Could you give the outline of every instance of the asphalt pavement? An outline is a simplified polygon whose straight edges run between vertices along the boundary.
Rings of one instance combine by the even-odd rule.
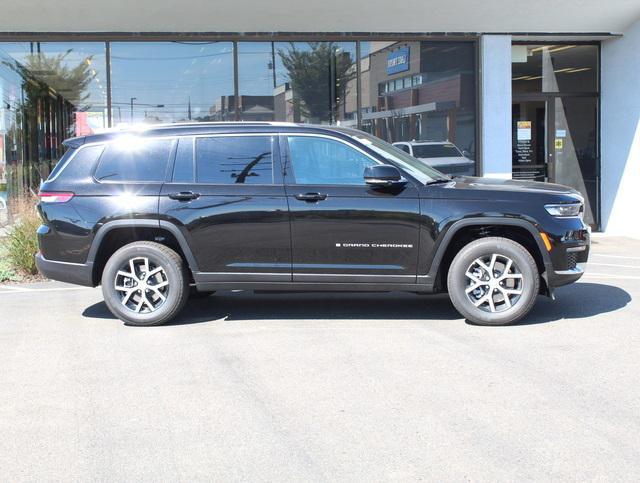
[[[511,327],[480,327],[466,324],[445,297],[407,294],[291,294],[265,295],[241,292],[222,292],[203,300],[192,300],[174,325],[149,328],[127,327],[109,313],[98,290],[51,282],[0,286],[0,481],[369,481],[458,480],[495,481],[540,480],[639,480],[640,473],[640,240],[596,237],[588,272],[579,283],[558,289],[555,302],[542,296],[526,321]]]

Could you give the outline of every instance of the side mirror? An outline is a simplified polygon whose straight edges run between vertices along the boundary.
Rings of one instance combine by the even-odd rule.
[[[403,178],[401,172],[397,167],[390,165],[374,165],[365,168],[364,177],[366,183],[371,186],[389,187],[394,186],[400,186],[406,184],[407,180]]]
[[[468,150],[463,150],[462,153],[463,156],[469,159],[472,159],[471,154]]]

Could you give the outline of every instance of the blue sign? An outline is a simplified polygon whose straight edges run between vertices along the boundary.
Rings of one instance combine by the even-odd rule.
[[[405,46],[397,49],[388,53],[387,60],[387,66],[386,70],[388,75],[390,75],[410,70],[409,69],[409,46]]]

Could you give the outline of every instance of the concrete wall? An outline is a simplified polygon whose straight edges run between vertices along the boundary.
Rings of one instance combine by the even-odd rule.
[[[488,177],[511,178],[512,172],[511,97],[511,35],[482,35],[480,42],[480,88],[481,110],[480,131],[481,135],[482,175]]]
[[[640,237],[640,93],[638,86],[640,86],[640,20],[624,32],[623,38],[608,40],[602,43],[601,94],[601,194],[602,226],[605,231],[610,234]]]
[[[3,2],[0,17],[0,31],[35,32],[93,32],[266,32],[277,31],[300,32],[490,32],[498,33],[519,32],[619,32],[640,15],[640,3],[635,0],[567,0],[560,2],[553,0],[486,0],[479,2],[468,0],[406,0],[395,3],[384,0],[326,0],[314,2],[295,0],[236,0],[232,1],[186,0],[179,2],[164,0],[112,0],[103,2],[82,0],[9,0]]]

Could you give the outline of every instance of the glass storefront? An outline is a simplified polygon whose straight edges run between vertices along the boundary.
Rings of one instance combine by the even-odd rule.
[[[454,144],[457,148],[449,163],[440,156],[435,157],[451,171],[456,163],[465,171],[460,174],[475,174],[476,144],[476,72],[474,43],[461,42],[422,41],[418,42],[363,42],[361,49],[364,54],[361,65],[362,77],[362,125],[363,129],[389,142],[408,142],[411,151],[440,152],[439,147]],[[425,157],[427,162],[434,157]],[[435,146],[428,149],[424,146]]]
[[[110,49],[112,105],[112,119],[114,125],[135,123],[234,120],[233,106],[229,107],[228,99],[233,97],[233,44],[229,42],[111,42]]]
[[[599,46],[591,44],[518,44],[513,46],[512,81],[513,177],[558,183],[574,187],[584,195],[586,202],[585,221],[595,227],[599,225],[599,171],[600,167],[599,148],[599,85]]]
[[[86,134],[107,127],[107,90],[105,44],[101,42],[92,43],[76,42],[15,42],[0,44],[0,196],[6,197],[7,190],[37,187],[39,180],[46,177],[62,154],[62,141],[69,137]]]
[[[238,120],[257,121],[263,120],[326,124],[356,125],[355,104],[348,111],[347,98],[356,96],[356,42],[238,42],[238,77],[239,93]]]
[[[442,152],[438,147],[455,145],[457,158],[440,164],[456,173],[456,162],[474,175],[476,151],[476,43],[472,41],[299,41],[226,40],[218,41],[12,42],[0,42],[0,191],[34,188],[46,177],[64,151],[61,143],[65,138],[97,132],[109,127],[135,123],[157,123],[193,121],[285,121],[358,127],[388,141],[415,144],[416,153]]]

